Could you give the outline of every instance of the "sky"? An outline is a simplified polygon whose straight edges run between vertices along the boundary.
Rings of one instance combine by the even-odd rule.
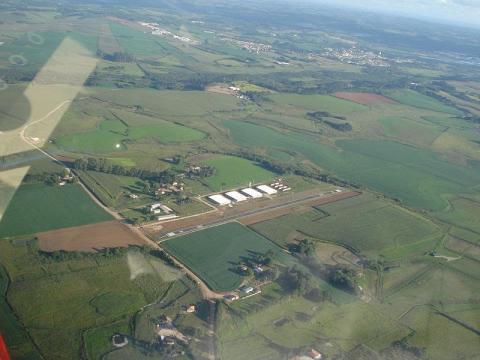
[[[341,5],[373,11],[377,11],[424,19],[434,20],[458,24],[456,25],[470,26],[480,28],[480,0],[319,0],[319,1],[336,5]]]

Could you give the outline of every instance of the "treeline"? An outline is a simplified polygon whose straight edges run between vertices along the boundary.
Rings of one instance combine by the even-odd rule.
[[[347,117],[334,115],[324,111],[318,111],[316,112],[311,112],[307,113],[307,117],[311,119],[315,124],[324,124],[338,131],[345,132],[351,131],[353,129],[351,124],[347,122],[343,122],[341,123],[328,120],[328,118],[331,118],[339,120],[346,120]]]
[[[176,173],[170,170],[158,171],[153,171],[132,167],[126,167],[116,164],[110,163],[107,159],[101,158],[84,158],[76,159],[73,164],[73,168],[79,170],[97,171],[98,172],[123,176],[129,176],[160,183],[172,183],[176,178]]]
[[[124,52],[122,52],[106,53],[99,49],[97,51],[97,56],[105,60],[115,62],[121,62],[130,63],[135,61],[135,57],[131,54]]]
[[[123,248],[113,248],[101,249],[94,252],[87,252],[56,250],[58,251],[49,252],[41,250],[38,250],[37,253],[42,260],[47,261],[59,262],[72,260],[89,259],[102,258],[107,259],[125,255],[129,251],[133,250],[138,251],[144,253],[149,253],[150,249],[145,246],[135,246],[131,245],[131,246]]]
[[[334,129],[338,131],[345,132],[353,131],[352,130],[353,128],[351,124],[347,122],[343,123],[339,123],[333,122],[329,120],[324,120],[323,123]]]

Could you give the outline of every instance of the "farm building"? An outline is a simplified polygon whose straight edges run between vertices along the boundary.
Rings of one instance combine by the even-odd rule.
[[[167,206],[162,204],[160,205],[160,209],[164,212],[168,214],[173,212],[173,210]]]
[[[159,209],[160,209],[160,208],[162,204],[160,203],[153,203],[155,204],[151,204],[150,207],[150,212],[152,212],[153,214],[154,210]]]
[[[259,274],[263,272],[264,271],[262,267],[259,265],[258,265],[253,268],[255,269],[253,269],[256,274]]]
[[[192,304],[187,306],[185,311],[188,313],[195,313],[196,311],[196,306]]]
[[[161,212],[162,211],[158,208],[151,210],[151,213],[154,214],[160,214]]]
[[[210,200],[218,205],[227,205],[231,204],[232,201],[220,194],[216,194],[208,197]]]
[[[241,192],[251,197],[252,198],[261,198],[263,196],[262,193],[252,188],[244,188],[246,189],[242,189]]]
[[[312,349],[306,354],[312,359],[318,360],[322,359],[322,354],[315,350],[316,349]]]
[[[157,220],[160,221],[169,220],[174,219],[178,217],[176,214],[165,214],[167,215],[162,215],[157,217]]]
[[[254,288],[250,286],[242,286],[240,289],[243,293],[248,294],[252,293],[254,290]]]
[[[236,202],[240,202],[248,200],[247,199],[247,197],[240,193],[241,192],[235,191],[231,191],[226,193],[225,194],[225,195]]]
[[[262,192],[267,194],[269,195],[273,195],[277,193],[277,190],[276,190],[271,187],[267,185],[260,185],[256,187],[256,188]]]
[[[239,299],[239,296],[235,294],[227,294],[229,295],[225,295],[224,298],[227,301],[234,301]]]

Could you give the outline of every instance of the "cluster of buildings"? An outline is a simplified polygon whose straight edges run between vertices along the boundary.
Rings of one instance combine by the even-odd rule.
[[[231,90],[236,97],[243,100],[248,100],[248,96],[242,93],[240,88],[235,86],[229,86],[229,88],[227,89]]]
[[[182,42],[194,44],[198,44],[198,41],[189,38],[184,36],[180,36],[173,33],[167,30],[160,28],[158,23],[139,22],[140,25],[149,29],[150,30],[152,35],[169,36],[170,36],[176,40],[182,41]]]
[[[370,51],[365,51],[357,48],[354,46],[348,49],[341,49],[325,48],[322,55],[326,57],[341,61],[345,63],[357,65],[367,65],[381,67],[386,67],[390,66],[388,59],[382,56],[382,52],[375,53]]]
[[[176,182],[174,182],[170,184],[162,184],[156,189],[155,190],[155,195],[158,196],[174,193],[178,193],[184,190],[184,185],[183,183],[179,183],[175,181]]]
[[[255,187],[250,187],[239,190],[230,191],[222,194],[217,194],[209,196],[208,197],[209,200],[217,205],[223,206],[230,205],[234,203],[238,203],[246,201],[250,199],[256,199],[260,198],[264,196],[271,196],[276,194],[280,191],[288,191],[292,188],[282,186],[282,188],[278,187],[277,189],[273,186],[277,186],[275,182],[272,186],[266,185],[259,185]]]
[[[238,46],[244,49],[245,49],[251,53],[255,53],[258,54],[261,52],[266,52],[271,50],[272,46],[267,44],[257,43],[249,41],[238,40],[229,38],[224,38],[221,40],[232,42]]]
[[[158,221],[164,220],[168,220],[173,219],[178,217],[171,208],[161,203],[155,203],[148,206],[148,210],[150,214],[154,215],[158,215],[157,218]]]

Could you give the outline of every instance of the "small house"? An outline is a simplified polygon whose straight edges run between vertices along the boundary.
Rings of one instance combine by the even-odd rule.
[[[255,274],[259,274],[263,272],[264,271],[262,267],[260,265],[256,265],[258,266],[255,266],[253,270],[254,270]]]
[[[192,304],[188,305],[186,308],[186,312],[189,313],[195,313],[196,311],[196,306]]]
[[[229,295],[225,295],[224,298],[227,301],[234,301],[239,299],[239,296],[235,294],[227,294]]]
[[[311,359],[318,360],[322,359],[322,357],[323,357],[321,353],[314,349],[311,349],[307,354]]]
[[[240,289],[243,293],[248,294],[252,293],[254,290],[254,288],[250,286],[242,286]]]

